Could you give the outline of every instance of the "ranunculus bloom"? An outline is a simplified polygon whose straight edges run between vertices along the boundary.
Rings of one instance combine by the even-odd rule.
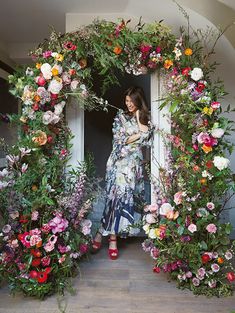
[[[214,166],[220,170],[220,171],[227,168],[230,162],[227,158],[222,157],[218,156],[215,156],[213,160]]]
[[[202,258],[202,263],[204,263],[204,264],[210,261],[211,258],[208,253],[206,253],[202,255],[201,260]]]
[[[218,272],[220,270],[220,266],[217,264],[215,263],[211,265],[211,268],[213,272]]]
[[[45,145],[47,142],[47,136],[45,132],[38,130],[39,131],[35,132],[35,136],[32,139],[32,141],[40,146]]]
[[[191,223],[188,227],[188,230],[192,233],[196,232],[197,230],[197,226],[195,224]]]
[[[193,52],[191,48],[187,48],[184,50],[184,54],[187,56],[191,56]]]
[[[117,55],[121,54],[122,50],[123,49],[119,46],[115,46],[113,50],[113,52]]]
[[[212,147],[211,146],[207,146],[205,143],[202,147],[202,149],[206,154],[212,151]]]
[[[192,280],[193,285],[195,286],[199,286],[200,284],[200,280],[198,278],[194,277]]]
[[[201,68],[194,68],[191,72],[191,78],[195,81],[196,81],[200,80],[203,76],[203,72]]]
[[[206,230],[210,233],[216,233],[217,229],[216,225],[212,223],[208,225],[207,224]]]
[[[173,65],[173,61],[171,60],[165,60],[164,64],[164,68],[167,69],[168,69]]]

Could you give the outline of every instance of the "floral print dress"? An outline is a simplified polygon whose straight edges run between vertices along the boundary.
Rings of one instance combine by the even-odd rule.
[[[139,232],[139,228],[129,227],[141,219],[141,214],[137,212],[137,204],[142,202],[144,202],[144,188],[143,165],[143,160],[142,145],[150,145],[152,132],[150,126],[148,132],[141,132],[141,136],[140,139],[128,145],[126,142],[129,136],[140,132],[135,116],[130,116],[120,109],[113,121],[113,146],[112,151],[107,162],[106,173],[106,195],[105,206],[101,222],[101,226],[99,232],[104,235],[114,234],[118,234],[125,238],[128,234],[133,235]]]

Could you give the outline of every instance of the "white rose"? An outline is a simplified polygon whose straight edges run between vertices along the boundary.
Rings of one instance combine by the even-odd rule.
[[[63,87],[62,82],[62,80],[60,79],[53,79],[50,83],[48,88],[48,92],[49,91],[53,94],[58,94],[62,88]]]
[[[152,214],[147,214],[146,217],[146,222],[150,224],[152,224],[156,222],[156,219],[154,215]]]
[[[65,101],[63,101],[59,103],[54,106],[54,112],[56,115],[60,115],[62,112],[65,105]]]
[[[196,81],[200,80],[203,76],[203,72],[201,68],[194,68],[191,72],[191,78],[195,81]]]
[[[164,215],[164,216],[169,212],[174,210],[174,209],[169,203],[165,203],[161,205],[160,210],[160,215]]]
[[[227,168],[230,162],[227,158],[222,157],[218,156],[215,156],[213,160],[214,166],[220,170],[220,171]]]
[[[221,138],[224,134],[224,129],[220,128],[214,128],[216,129],[212,129],[211,134],[214,138]]]
[[[155,229],[150,229],[149,234],[148,233],[149,238],[154,239],[157,237],[156,234]]]
[[[47,63],[44,63],[41,67],[40,69],[42,73],[44,78],[47,79],[51,79],[52,75],[51,69],[51,65]]]

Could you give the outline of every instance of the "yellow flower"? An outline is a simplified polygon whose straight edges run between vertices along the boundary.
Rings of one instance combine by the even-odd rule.
[[[208,146],[204,144],[202,147],[202,149],[206,154],[212,151],[212,147],[210,146]]]
[[[186,56],[190,56],[194,53],[193,52],[191,48],[186,48],[184,52],[184,53]]]
[[[40,69],[42,64],[40,63],[36,63],[35,67],[38,69]]]
[[[159,237],[160,237],[160,232],[161,232],[160,228],[156,228],[155,231],[156,236]]]
[[[53,76],[57,76],[59,73],[58,69],[57,68],[53,68],[51,71]]]
[[[20,120],[22,123],[26,123],[27,122],[27,118],[23,116],[22,117],[21,115]]]
[[[35,137],[32,138],[32,141],[40,146],[45,145],[47,142],[47,136],[45,132],[39,130],[39,132],[38,130],[35,134]]]
[[[61,54],[57,54],[55,57],[56,60],[60,62],[62,62],[64,60],[64,56]]]
[[[213,108],[209,107],[211,108],[205,107],[204,107],[202,111],[203,113],[210,116],[213,112]]]
[[[168,69],[173,65],[173,61],[171,60],[165,60],[164,64],[164,68],[167,69]]]

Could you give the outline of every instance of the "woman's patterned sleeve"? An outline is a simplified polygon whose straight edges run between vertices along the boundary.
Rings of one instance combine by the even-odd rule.
[[[113,153],[115,154],[116,158],[120,158],[125,156],[125,152],[127,144],[126,143],[128,137],[126,131],[124,123],[125,124],[124,118],[125,119],[121,110],[119,110],[119,111],[114,119],[112,131],[113,133]]]
[[[147,146],[151,146],[152,144],[153,135],[154,131],[155,128],[151,122],[149,122],[148,129],[148,131],[146,132],[140,131],[141,137],[140,135],[139,143],[141,143],[141,145]]]

